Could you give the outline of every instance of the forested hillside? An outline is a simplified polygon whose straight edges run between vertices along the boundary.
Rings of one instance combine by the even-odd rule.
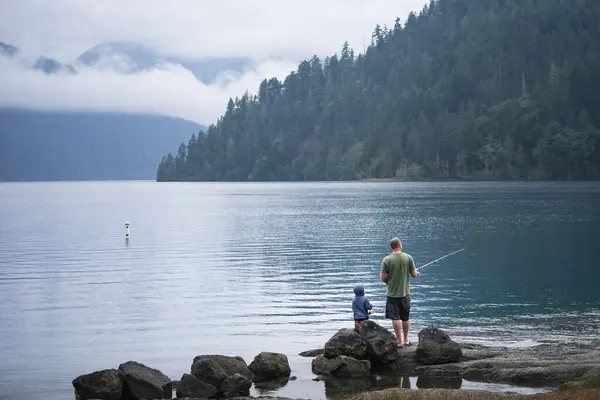
[[[31,181],[153,179],[156,169],[156,165],[160,160],[165,147],[175,146],[201,128],[195,123],[177,118],[149,115],[136,115],[105,113],[48,112],[8,109],[2,108],[0,112],[0,181]]]
[[[412,13],[402,25],[398,19],[392,27],[376,26],[372,42],[364,54],[357,55],[345,44],[340,53],[321,60],[316,57],[302,63],[283,82],[273,79],[263,81],[256,96],[245,95],[230,102],[223,116],[205,132],[195,135],[173,155],[164,156],[157,170],[157,180],[326,180],[375,178],[430,179],[463,178],[498,179],[600,179],[600,2],[595,0],[437,0],[430,3],[417,15]]]

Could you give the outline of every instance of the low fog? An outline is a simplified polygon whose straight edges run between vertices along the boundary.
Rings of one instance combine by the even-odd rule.
[[[228,98],[240,96],[247,90],[252,94],[256,93],[261,79],[273,77],[283,78],[297,67],[298,62],[315,54],[322,58],[339,51],[346,40],[359,53],[371,40],[371,34],[376,24],[392,26],[397,15],[404,22],[409,11],[419,11],[426,2],[422,0],[349,0],[307,1],[299,3],[268,0],[254,3],[240,0],[212,1],[181,0],[168,4],[162,0],[82,2],[77,0],[8,0],[3,3],[3,11],[0,15],[0,40],[20,48],[22,57],[32,58],[43,55],[70,65],[82,53],[97,44],[114,41],[133,41],[152,48],[159,54],[193,60],[206,58],[247,57],[255,62],[256,67],[241,74],[224,71],[214,83],[206,85],[196,79],[191,72],[179,65],[165,65],[153,70],[127,74],[111,68],[99,70],[77,66],[78,75],[63,74],[49,75],[26,68],[20,60],[0,58],[0,105],[43,110],[87,110],[156,113],[180,117],[203,124],[213,123],[223,112]]]

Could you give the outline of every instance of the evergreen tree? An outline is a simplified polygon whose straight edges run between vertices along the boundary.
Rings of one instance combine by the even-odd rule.
[[[315,56],[299,64],[298,69],[281,81],[274,78],[261,82],[257,96],[244,95],[229,101],[224,115],[205,132],[201,132],[173,156],[164,157],[157,171],[157,180],[341,180],[370,178],[431,179],[466,178],[495,179],[600,179],[600,12],[600,2],[589,0],[524,1],[520,0],[432,0],[419,14],[411,13],[403,25],[397,18],[392,28],[378,25],[364,54],[356,55],[346,41],[340,52],[322,60]]]

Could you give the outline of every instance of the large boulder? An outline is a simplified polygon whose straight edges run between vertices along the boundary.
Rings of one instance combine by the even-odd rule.
[[[274,379],[290,377],[291,371],[287,356],[278,353],[262,352],[254,358],[253,362],[249,365],[249,369],[253,374],[256,381],[274,380]]]
[[[371,371],[371,363],[367,360],[359,360],[345,356],[341,356],[331,359],[321,355],[313,359],[311,366],[313,374],[324,376],[333,376],[341,378],[356,378],[369,376]]]
[[[168,377],[158,370],[146,366],[140,363],[133,361],[129,361],[118,366],[125,385],[125,391],[132,397],[139,400],[146,399],[172,399],[172,382]]]
[[[78,399],[83,400],[93,399],[104,400],[120,400],[123,392],[123,380],[117,369],[106,369],[99,371],[93,372],[89,374],[79,376],[72,381]]]
[[[218,355],[202,355],[194,358],[191,370],[192,375],[204,382],[209,384],[220,390],[222,384],[225,379],[234,375],[238,374],[251,379],[252,374],[243,358]]]
[[[177,386],[177,390],[176,391],[177,397],[181,397],[183,398],[187,397],[194,398],[212,398],[217,396],[218,392],[217,388],[209,384],[204,382],[192,375],[188,374],[184,374],[181,379]]]
[[[357,326],[356,331],[365,339],[367,346],[367,352],[371,361],[374,361],[384,363],[389,363],[399,358],[398,343],[394,334],[387,329],[368,319]]]
[[[341,362],[340,356],[332,359],[327,358],[323,355],[319,355],[312,360],[311,365],[312,372],[316,375],[323,376],[329,376],[340,366]]]
[[[224,379],[221,386],[221,393],[222,397],[228,398],[232,398],[240,396],[249,396],[252,383],[246,376],[237,373]]]
[[[357,359],[362,359],[366,357],[367,353],[367,343],[365,339],[353,329],[347,329],[345,328],[340,330],[331,338],[326,342],[324,352],[324,357],[331,359],[341,356],[351,357]]]
[[[419,333],[419,341],[416,353],[417,360],[421,363],[431,365],[458,362],[462,356],[462,351],[460,345],[454,341],[441,329],[434,327],[423,328]]]

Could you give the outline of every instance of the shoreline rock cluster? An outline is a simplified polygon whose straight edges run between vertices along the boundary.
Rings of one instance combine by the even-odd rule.
[[[398,347],[395,335],[385,328],[368,319],[353,329],[341,329],[330,339],[326,343],[322,352],[318,350],[300,354],[306,356],[317,354],[311,364],[313,373],[320,376],[333,376],[337,378],[360,378],[369,376],[375,372],[398,372],[413,371],[416,365],[436,365],[450,363],[459,361],[462,356],[462,349],[457,343],[450,339],[448,335],[440,329],[433,327],[423,329],[419,334],[419,342],[414,353]]]
[[[365,321],[353,329],[341,329],[327,341],[324,348],[300,353],[300,357],[312,357],[311,368],[317,379],[326,381],[325,390],[334,387],[354,393],[362,393],[356,398],[376,398],[381,391],[401,397],[417,395],[414,390],[398,388],[398,377],[402,377],[402,387],[409,376],[417,377],[417,387],[439,388],[429,393],[436,396],[446,389],[448,396],[461,396],[457,392],[467,395],[468,390],[460,389],[462,379],[479,382],[502,383],[532,388],[541,387],[562,390],[597,390],[600,386],[600,340],[590,344],[546,344],[525,348],[492,347],[454,342],[441,328],[429,327],[419,331],[419,344],[398,348],[394,333],[372,321]],[[177,398],[187,400],[221,398],[234,399],[249,399],[251,387],[281,386],[294,379],[287,356],[278,353],[262,352],[248,366],[242,357],[215,355],[201,355],[194,358],[189,373],[185,373],[178,382],[172,381],[160,371],[134,361],[125,362],[116,369],[106,369],[77,377],[72,382],[77,400],[126,400],[171,399],[175,388]],[[416,391],[425,396],[427,388]],[[259,399],[285,399],[265,396]],[[384,384],[389,377],[391,385]]]
[[[419,331],[419,345],[393,349],[395,335],[369,320],[360,324],[355,330],[341,329],[326,343],[325,348],[299,353],[305,357],[314,357],[312,364],[313,373],[324,378],[345,379],[351,377],[366,377],[373,374],[401,376],[414,376],[423,381],[434,381],[448,387],[459,386],[462,379],[478,382],[506,384],[530,388],[567,389],[600,388],[600,340],[589,344],[574,343],[570,344],[552,343],[523,348],[491,347],[474,344],[458,344],[439,328],[429,327]]]
[[[290,378],[291,372],[287,356],[277,353],[261,352],[248,366],[243,358],[219,355],[203,355],[194,357],[189,374],[184,373],[176,387],[177,398],[196,399],[221,398],[237,398],[249,396],[252,384]],[[72,382],[77,400],[127,400],[172,399],[173,395],[174,383],[162,372],[134,361],[129,361],[122,364],[116,369],[106,369],[77,377]]]

